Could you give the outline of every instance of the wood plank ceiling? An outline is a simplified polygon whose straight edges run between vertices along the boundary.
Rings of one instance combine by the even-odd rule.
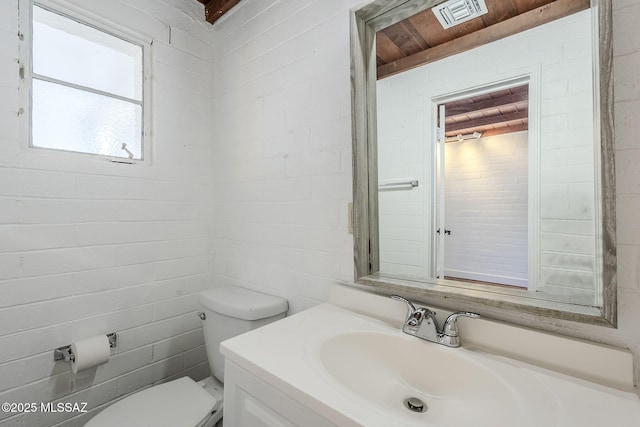
[[[449,56],[468,50],[583,10],[589,8],[591,0],[485,0],[489,13],[444,30],[431,9],[427,9],[376,33],[376,55],[379,79]]]
[[[449,56],[454,55],[589,8],[591,0],[484,0],[489,13],[444,30],[431,8],[377,32],[376,37],[376,54],[378,80]],[[478,132],[486,136],[519,131],[528,129],[528,85],[452,102],[446,104],[446,135],[450,137]]]
[[[528,85],[523,85],[454,101],[445,104],[445,137],[454,138],[459,135],[468,135],[478,131],[483,137],[528,130]]]
[[[212,24],[220,18],[240,2],[242,0],[196,0],[204,5],[205,18],[208,22]]]

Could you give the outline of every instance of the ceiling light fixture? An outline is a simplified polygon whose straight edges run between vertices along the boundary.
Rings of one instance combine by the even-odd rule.
[[[461,142],[465,140],[476,139],[480,139],[478,138],[482,137],[482,132],[474,131],[473,133],[467,134],[459,134],[455,136],[447,137],[445,140],[446,143],[451,142]]]

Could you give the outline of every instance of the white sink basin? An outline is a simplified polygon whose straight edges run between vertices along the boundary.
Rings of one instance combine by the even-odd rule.
[[[328,373],[340,384],[365,401],[403,418],[418,419],[444,427],[468,425],[481,426],[553,426],[557,406],[551,394],[541,385],[514,366],[496,364],[479,354],[460,348],[450,348],[401,334],[390,334],[371,332],[355,332],[334,336],[326,340],[320,347],[319,359]],[[405,405],[405,400],[416,397],[426,404],[427,409],[424,413],[410,411]]]
[[[361,427],[597,427],[605,426],[637,427],[640,419],[640,401],[634,392],[611,388],[514,359],[473,350],[473,347],[449,348],[404,334],[399,328],[405,307],[398,305],[390,317],[374,317],[385,310],[385,304],[397,304],[388,298],[366,298],[366,294],[353,300],[360,306],[366,302],[371,308],[365,315],[329,302],[224,342],[220,348],[227,359],[247,375],[255,377],[276,391],[290,398],[287,404],[265,391],[264,402],[280,402],[274,413],[290,410],[299,415],[296,403],[322,417],[327,423],[314,423],[307,419],[289,424],[301,427],[320,426]],[[604,354],[601,346],[581,343],[566,346],[556,337],[539,337],[526,330],[516,329],[506,334],[512,339],[498,342],[508,348],[518,344],[511,341],[522,334],[542,345],[553,345],[553,358],[563,357],[568,348],[580,344],[571,357],[578,363],[588,353]],[[427,404],[427,412],[413,413],[403,405],[408,397],[417,397]],[[607,352],[606,362],[593,364],[595,370],[608,369],[610,360],[621,360]],[[486,340],[504,339],[500,334],[486,334]],[[236,410],[229,401],[229,414]],[[245,389],[259,394],[257,389]],[[233,382],[229,376],[226,386]]]

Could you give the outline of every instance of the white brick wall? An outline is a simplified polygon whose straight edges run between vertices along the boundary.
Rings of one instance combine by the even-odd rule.
[[[433,130],[431,100],[456,92],[473,89],[526,74],[533,73],[530,89],[531,106],[534,116],[539,109],[540,144],[538,150],[542,159],[539,175],[540,197],[540,280],[536,282],[536,290],[562,296],[581,297],[586,304],[593,304],[595,289],[595,228],[593,212],[594,189],[593,172],[591,78],[591,11],[584,11],[493,43],[378,81],[378,117],[379,177],[381,181],[406,177],[426,183],[431,177],[432,151],[428,146]],[[407,192],[384,192],[380,194],[381,234],[381,272],[423,278],[435,276],[428,266],[430,256],[429,216],[431,189],[427,184]],[[498,276],[509,274],[526,285],[526,265],[512,271],[497,263],[482,263],[495,277],[485,277],[485,281],[510,282]],[[451,265],[445,255],[445,268],[469,273],[479,271],[462,260]],[[396,215],[393,210],[409,211],[413,214]],[[470,278],[468,274],[449,272],[453,276]],[[455,245],[457,238],[453,235],[445,240]],[[483,234],[477,242],[490,237]],[[445,229],[454,229],[447,222]]]
[[[528,283],[528,202],[527,198],[528,142],[527,132],[512,133],[445,144],[445,219],[446,229],[451,230],[451,235],[445,235],[445,276],[449,276],[526,287]]]
[[[427,145],[428,135],[424,120],[426,113],[426,103],[423,93],[426,86],[414,73],[402,73],[399,78],[395,77],[378,81],[378,171],[380,183],[392,183],[404,180],[418,180],[420,186],[409,189],[385,188],[379,194],[380,262],[380,271],[386,274],[427,279],[431,274],[428,265],[428,255],[430,251],[427,235],[431,222],[430,212],[431,190],[429,182],[431,178],[430,169],[424,166],[431,163],[432,150]],[[421,94],[414,97],[416,91]]]
[[[213,27],[214,43],[214,110],[216,137],[214,144],[214,283],[219,284],[235,284],[285,296],[294,312],[326,300],[330,285],[338,279],[352,280],[352,238],[347,232],[347,204],[351,199],[351,161],[348,11],[357,1],[332,1],[292,0],[268,1],[246,0]]]
[[[9,402],[87,401],[92,413],[73,418],[74,414],[0,414],[0,425],[80,425],[111,400],[151,384],[187,374],[198,380],[209,374],[195,293],[211,285],[211,154],[209,128],[211,109],[211,27],[202,20],[202,5],[190,0],[72,1],[89,13],[152,38],[152,160],[146,165],[118,165],[74,155],[27,149],[27,141],[19,136],[18,109],[22,107],[18,93],[18,0],[0,0],[0,296],[0,401]],[[52,361],[53,349],[85,337],[116,331],[120,341],[107,364],[72,376],[68,364]]]

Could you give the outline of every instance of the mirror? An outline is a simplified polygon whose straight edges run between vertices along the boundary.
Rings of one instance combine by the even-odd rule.
[[[611,12],[609,2],[588,1],[544,0],[534,9],[501,21],[506,12],[491,10],[495,2],[516,9],[513,2],[480,1],[490,9],[485,17],[471,18],[457,30],[443,30],[439,21],[455,18],[457,10],[435,13],[432,7],[458,7],[471,2],[426,0],[375,1],[351,13],[354,202],[355,282],[388,293],[400,293],[419,300],[438,301],[442,306],[480,304],[496,308],[614,327],[616,323],[615,183],[613,150]],[[436,46],[432,41],[448,39]]]

